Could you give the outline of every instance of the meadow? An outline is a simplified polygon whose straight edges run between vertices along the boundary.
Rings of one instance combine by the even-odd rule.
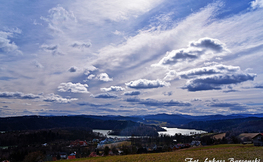
[[[160,153],[145,154],[125,155],[114,156],[98,157],[69,160],[65,160],[61,162],[102,162],[106,161],[113,162],[149,162],[156,161],[154,162],[160,161],[167,162],[171,161],[172,162],[184,162],[188,161],[195,162],[259,162],[263,160],[263,147],[257,147],[250,144],[245,145],[239,144],[224,144],[220,145],[195,147],[187,149],[183,149],[170,152]]]

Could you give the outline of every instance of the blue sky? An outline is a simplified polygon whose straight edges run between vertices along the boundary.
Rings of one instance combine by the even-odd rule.
[[[201,0],[172,1],[166,0],[116,0],[108,1],[104,0],[74,1],[57,0],[35,1],[24,0],[20,1],[9,0],[0,3],[0,116],[41,115],[76,115],[80,114],[99,115],[139,115],[165,113],[172,114],[206,115],[213,114],[263,113],[263,52],[263,0],[235,0],[231,1]]]

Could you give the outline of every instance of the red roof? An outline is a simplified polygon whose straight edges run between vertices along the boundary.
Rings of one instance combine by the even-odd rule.
[[[85,141],[76,140],[76,141],[71,142],[70,145],[73,146],[86,146],[88,143]]]
[[[76,159],[75,155],[70,155],[69,154],[68,159]]]

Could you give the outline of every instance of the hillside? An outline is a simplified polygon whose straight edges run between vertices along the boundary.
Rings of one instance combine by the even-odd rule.
[[[248,114],[230,115],[225,116],[221,115],[193,116],[188,115],[172,114],[156,114],[158,115],[135,116],[94,116],[90,115],[68,116],[32,116],[14,117],[0,118],[0,131],[28,130],[46,129],[59,128],[70,128],[68,127],[83,128],[98,129],[115,130],[115,135],[118,131],[120,133],[126,128],[137,127],[143,123],[143,125],[151,125],[150,127],[156,131],[160,131],[162,130],[161,126],[172,127],[194,129],[209,131],[223,132],[230,131],[255,132],[263,132],[263,119],[262,114],[258,114],[252,115]]]
[[[179,150],[171,152],[162,153],[146,154],[141,154],[121,156],[113,156],[101,157],[89,158],[70,160],[65,160],[60,162],[71,162],[75,161],[82,162],[98,162],[107,161],[116,162],[114,161],[122,162],[126,162],[141,161],[145,162],[160,161],[166,162],[169,161],[180,162],[189,161],[190,159],[186,160],[186,158],[194,158],[191,160],[199,160],[200,162],[205,161],[206,158],[209,158],[206,160],[222,160],[229,161],[229,158],[233,158],[236,160],[255,160],[256,158],[259,160],[263,159],[263,148],[261,147],[257,147],[250,145],[230,144],[226,145],[221,145],[201,147]]]
[[[141,124],[140,123],[128,120],[115,120],[112,117],[111,120],[104,120],[92,118],[85,116],[56,116],[52,117],[36,116],[25,116],[23,117],[16,117],[4,118],[0,118],[0,131],[6,131],[29,130],[49,129],[58,128],[75,128],[96,129],[113,130],[115,135],[134,135],[143,136],[147,135],[152,136],[156,136],[158,135],[157,131],[163,131],[163,129],[157,126]],[[133,131],[126,131],[131,130]]]

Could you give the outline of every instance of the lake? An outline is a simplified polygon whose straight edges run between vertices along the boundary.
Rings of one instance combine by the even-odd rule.
[[[173,128],[161,127],[166,130],[168,131],[159,131],[158,134],[161,135],[159,134],[164,134],[175,135],[177,132],[177,134],[181,133],[183,135],[191,135],[196,134],[207,133],[206,131],[191,129],[185,129]],[[132,136],[124,136],[112,135],[108,135],[107,133],[112,130],[106,130],[94,129],[93,132],[99,132],[108,137],[115,138],[115,137],[120,138],[129,138]]]
[[[163,131],[157,132],[160,134],[158,135],[163,134],[175,135],[177,132],[177,134],[188,135],[198,134],[207,133],[206,131],[191,129],[185,129],[173,128],[161,127],[164,129],[168,131]]]

